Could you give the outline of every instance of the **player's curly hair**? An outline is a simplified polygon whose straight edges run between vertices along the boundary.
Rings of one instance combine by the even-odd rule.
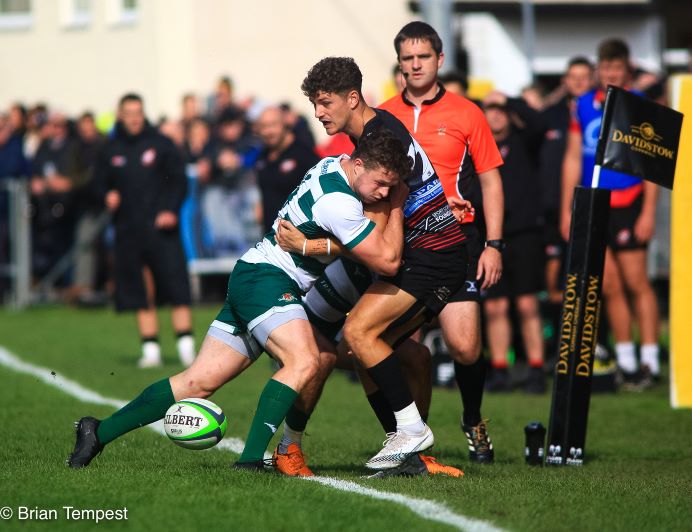
[[[410,174],[412,170],[413,162],[407,154],[404,146],[401,142],[392,132],[387,129],[380,127],[359,139],[358,145],[351,155],[352,158],[360,158],[367,169],[372,169],[381,167],[388,171],[396,174],[402,179],[406,179]]]
[[[303,94],[311,100],[315,98],[319,92],[343,94],[352,90],[358,91],[359,95],[362,95],[362,73],[352,57],[326,57],[321,60],[312,67],[303,81],[301,87]]]

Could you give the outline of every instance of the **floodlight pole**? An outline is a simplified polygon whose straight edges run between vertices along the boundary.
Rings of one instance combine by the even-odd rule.
[[[442,41],[445,60],[440,72],[443,73],[456,69],[456,52],[457,46],[456,37],[453,26],[453,0],[422,0],[420,5],[424,20],[436,30]]]
[[[533,64],[535,52],[535,33],[536,29],[535,20],[535,11],[533,3],[533,0],[521,0],[522,22],[522,29],[523,45],[531,81],[533,82],[534,76],[533,72],[534,68]]]

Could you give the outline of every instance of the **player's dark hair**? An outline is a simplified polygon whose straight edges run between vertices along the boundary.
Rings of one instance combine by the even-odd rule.
[[[129,102],[138,102],[143,105],[143,100],[141,96],[139,94],[135,93],[127,93],[120,98],[118,106],[121,107],[126,103]]]
[[[614,38],[612,39],[608,39],[600,43],[597,51],[598,61],[603,61],[622,60],[628,64],[629,64],[630,53],[628,45],[621,39]]]
[[[355,89],[362,97],[362,73],[352,57],[326,57],[321,60],[310,69],[302,83],[301,88],[303,94],[311,100],[315,98],[319,92],[344,94]]]
[[[404,179],[411,173],[413,161],[409,157],[401,141],[390,131],[381,127],[376,129],[371,133],[360,138],[358,145],[352,154],[351,158],[360,158],[363,162],[366,168],[371,169],[381,167],[388,171],[396,174]]]
[[[430,42],[433,49],[438,57],[442,52],[442,41],[433,27],[426,23],[421,21],[415,21],[407,24],[399,31],[394,40],[394,46],[399,59],[401,45],[403,41],[410,40],[416,41],[418,40]]]
[[[459,83],[463,88],[465,92],[469,90],[469,84],[467,76],[463,73],[459,71],[451,71],[444,74],[439,75],[439,81],[443,83]]]
[[[575,56],[569,60],[566,71],[575,66],[584,66],[590,69],[590,70],[594,70],[594,66],[591,61],[587,58],[583,56]]]

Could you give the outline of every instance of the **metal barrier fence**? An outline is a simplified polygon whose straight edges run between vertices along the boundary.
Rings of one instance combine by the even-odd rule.
[[[65,250],[60,258],[41,279],[32,279],[32,248],[31,205],[28,180],[12,178],[0,181],[0,303],[12,308],[20,309],[34,303],[60,300],[55,290],[56,282],[73,269],[80,253],[94,245],[104,232],[111,219],[110,213],[105,211],[95,218],[87,231],[80,234],[71,247]],[[186,253],[194,300],[199,300],[201,293],[201,278],[210,275],[226,275],[230,273],[238,257],[262,235],[259,227],[252,217],[252,206],[259,198],[258,193],[251,184],[231,197],[232,203],[226,207],[226,218],[234,223],[234,227],[225,234],[214,234],[210,229],[211,224],[207,215],[215,213],[205,206],[206,195],[210,190],[199,187],[193,172],[188,168],[188,195],[180,211],[180,226],[182,243]],[[213,189],[223,208],[225,199],[222,191]],[[229,242],[228,235],[233,235],[233,241]]]
[[[19,179],[4,179],[0,184],[0,280],[8,289],[4,299],[5,304],[14,309],[24,308],[30,304],[31,300],[31,232],[30,228],[31,212],[28,189],[28,181]]]
[[[11,308],[20,309],[36,302],[50,300],[55,281],[72,267],[79,251],[93,244],[110,220],[109,214],[104,212],[97,219],[93,230],[70,248],[45,276],[32,286],[32,274],[31,205],[27,179],[6,179],[0,180],[0,302]],[[189,170],[189,192],[180,214],[181,234],[187,257],[194,301],[199,300],[201,292],[201,276],[229,274],[243,250],[214,249],[203,207],[205,193],[198,185],[193,173]],[[670,260],[669,224],[670,212],[670,196],[664,192],[659,196],[656,222],[657,234],[650,246],[648,266],[650,277],[667,280]],[[249,204],[258,199],[256,192],[250,187],[242,210],[233,212],[241,225],[235,227],[245,234],[246,239],[250,244],[261,236],[258,229],[249,218]]]

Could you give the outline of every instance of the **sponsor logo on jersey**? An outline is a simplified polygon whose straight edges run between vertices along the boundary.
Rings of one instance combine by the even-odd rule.
[[[478,291],[476,284],[476,281],[465,281],[466,287],[466,292],[471,293],[477,293]]]
[[[626,229],[622,229],[617,233],[616,238],[616,240],[619,245],[625,245],[630,241],[631,237],[631,232],[630,230],[625,228]]]
[[[437,223],[445,220],[452,216],[452,211],[448,204],[444,203],[446,204],[440,209],[434,211],[431,215]]]
[[[435,295],[440,301],[445,302],[447,301],[451,293],[450,289],[446,286],[442,286],[435,289],[434,292]]]
[[[563,137],[562,132],[561,130],[557,129],[551,129],[546,131],[545,138],[547,140],[555,140],[559,139]]]
[[[282,162],[279,167],[280,172],[284,173],[288,173],[292,171],[297,167],[297,163],[295,159],[287,159]]]
[[[585,154],[593,156],[596,152],[602,119],[602,117],[598,116],[588,123],[584,129],[583,134],[583,150]]]
[[[430,202],[438,196],[443,193],[442,186],[439,179],[435,179],[430,182],[409,193],[409,194],[404,205],[404,216],[409,217],[422,206]]]
[[[447,128],[446,124],[443,123],[439,125],[438,124],[437,131],[438,136],[443,136],[446,134],[446,130]]]
[[[295,301],[297,300],[295,296],[293,294],[289,293],[286,293],[282,294],[278,300],[278,301],[287,302]]]
[[[124,167],[127,161],[126,157],[125,157],[121,155],[116,155],[111,158],[111,165],[115,167]]]
[[[144,166],[151,166],[155,162],[156,156],[156,150],[153,148],[149,148],[143,152],[141,157],[141,161]]]

